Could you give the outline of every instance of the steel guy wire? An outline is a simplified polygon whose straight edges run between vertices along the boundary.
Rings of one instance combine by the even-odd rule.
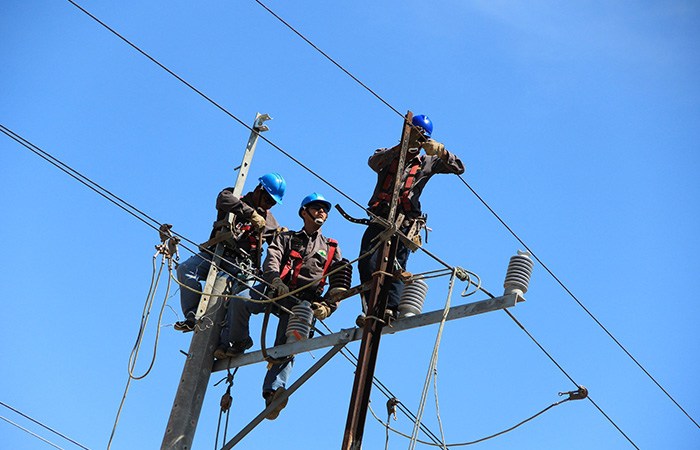
[[[81,448],[86,450],[90,450],[89,448],[81,444],[65,435],[46,425],[5,403],[0,400],[0,405],[31,421],[47,430],[64,439]]]
[[[22,430],[36,438],[60,450],[64,450],[63,448],[46,439],[31,431],[8,419],[3,416],[0,415],[0,419],[1,419],[14,426]]]
[[[460,179],[469,189],[519,242],[526,247],[535,258],[542,266],[580,306],[595,322],[624,352],[681,411],[700,429],[700,425],[650,373],[637,360],[587,308],[583,304],[560,280],[511,229],[462,177],[458,175]],[[320,53],[369,92],[398,115],[404,117],[400,112],[380,96],[322,50],[287,22],[259,0],[253,0],[256,2],[287,27]]]

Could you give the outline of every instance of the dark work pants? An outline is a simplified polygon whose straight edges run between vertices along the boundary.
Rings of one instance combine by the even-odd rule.
[[[358,267],[361,283],[371,280],[373,273],[378,269],[383,249],[382,245],[369,256],[358,261]],[[376,243],[371,241],[385,230],[382,226],[375,224],[370,224],[363,235],[361,242],[360,255],[362,255],[371,249]],[[387,303],[387,307],[395,310],[398,306],[401,294],[404,286],[403,282],[394,279],[390,284]],[[410,252],[403,243],[399,241],[397,249],[396,262],[403,270],[407,270],[406,266]],[[393,268],[389,267],[386,272],[394,272]]]

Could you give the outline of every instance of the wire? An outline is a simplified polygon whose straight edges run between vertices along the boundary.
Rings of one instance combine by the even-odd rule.
[[[14,426],[20,429],[50,445],[60,450],[63,450],[63,448],[46,439],[31,431],[6,418],[5,417],[0,415],[0,419],[1,419]]]
[[[86,450],[91,450],[88,448],[81,444],[65,435],[46,425],[33,418],[1,401],[0,400],[0,405],[31,421],[40,426],[62,438]]]
[[[470,185],[459,175],[458,177],[464,184],[492,214],[510,233],[533,257],[565,291],[585,312],[614,342],[656,385],[699,429],[700,425],[647,370],[625,347],[596,317],[553,272],[535,253],[506,223]]]
[[[432,443],[420,440],[415,440],[419,443],[432,446],[451,447],[465,446],[479,443],[491,439],[509,432],[530,421],[541,415],[554,407],[571,400],[569,398],[556,402],[517,424],[507,429],[480,439],[472,441],[459,443],[437,444]],[[378,417],[370,406],[369,409],[372,414],[377,421],[388,429],[401,436],[410,439],[412,438],[408,435],[393,428],[387,423],[385,423]]]
[[[612,334],[559,279],[512,230],[478,194],[464,179],[461,175],[457,175],[460,179],[469,189],[509,231],[533,256],[542,266],[598,325],[624,352],[656,385],[699,429],[700,425],[648,371]],[[292,26],[259,0],[253,0],[256,2],[282,23],[325,57],[384,104],[398,115],[404,117],[401,113],[379,95],[318,47]]]
[[[443,312],[436,337],[435,342],[421,396],[417,415],[419,422],[422,417],[425,404],[427,399],[427,395],[430,385],[431,378],[437,366],[438,354],[445,323],[450,309],[451,299],[456,274],[456,270],[452,270],[452,275],[450,279],[448,293]],[[409,446],[409,450],[414,450],[418,433],[418,425],[415,423]],[[442,445],[444,449],[444,435],[443,433]],[[442,434],[442,426],[441,429]]]
[[[373,384],[387,399],[396,398],[395,394],[383,383],[375,376],[373,376]],[[352,351],[343,348],[340,352],[343,357],[356,367],[359,360]],[[416,424],[417,419],[416,415],[402,403],[397,404],[398,409],[410,420]],[[420,427],[424,434],[436,443],[440,442],[439,438],[424,424],[420,421]],[[329,333],[334,333],[322,320],[321,323]],[[315,331],[322,336],[326,335],[315,326]]]
[[[259,0],[255,0],[256,2],[287,27],[336,66],[374,96],[376,98],[393,111],[403,118],[403,114],[401,113],[373,90],[366,85],[326,53],[318,47],[292,26],[273,11]]]
[[[147,225],[152,228],[158,230],[158,227],[148,222],[147,219],[159,225],[157,221],[124,200],[61,161],[12,131],[0,123],[0,130],[5,134],[45,160],[109,201]]]
[[[95,16],[74,1],[72,0],[66,0],[130,46],[195,92],[203,98],[247,129],[252,132],[257,130],[247,124],[211,98],[154,58]],[[258,134],[259,137],[281,153],[303,168],[343,197],[362,209],[367,210],[363,206],[323,177],[304,164],[299,160],[273,142],[268,139],[262,134]]]
[[[170,74],[249,130],[254,132],[254,129],[246,124],[241,120],[209,97],[152,57],[72,0],[67,0],[73,5],[135,49]],[[368,211],[363,206],[336,187],[300,161],[265,137],[260,135],[262,139],[327,185],[335,191],[362,209]],[[395,112],[403,117],[403,115],[356,78],[326,54],[319,49],[284,21],[281,21],[284,23],[315,48],[374,95],[393,110]],[[613,339],[662,390],[699,428],[700,426],[660,384],[651,376],[647,370],[643,368],[621,344],[608,332]],[[424,252],[447,267],[451,267],[435,255],[421,247]],[[259,4],[272,13],[272,11],[260,2],[256,0]],[[588,312],[601,327],[603,325]],[[565,286],[563,287],[573,296]],[[281,20],[276,14],[272,14],[276,17]],[[550,274],[553,274],[545,267]],[[582,307],[584,306],[577,300]],[[542,264],[538,258],[536,259]],[[460,176],[463,182],[466,183]]]

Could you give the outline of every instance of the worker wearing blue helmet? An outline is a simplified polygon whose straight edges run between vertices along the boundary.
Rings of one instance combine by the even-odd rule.
[[[433,123],[426,115],[414,115],[411,121],[408,150],[404,166],[399,170],[398,166],[401,148],[400,143],[390,148],[380,148],[371,155],[368,161],[369,166],[377,173],[377,182],[368,206],[370,211],[377,216],[387,218],[396,178],[400,173],[400,189],[396,213],[402,213],[405,218],[400,230],[405,233],[418,231],[425,226],[425,217],[421,208],[420,197],[428,181],[434,174],[463,174],[465,169],[462,161],[453,153],[447,150],[443,144],[432,139]],[[359,259],[358,270],[363,284],[371,280],[373,274],[378,268],[381,255],[381,247],[368,258]],[[386,315],[396,317],[398,304],[404,283],[396,279],[390,283]],[[361,240],[360,256],[372,249],[374,238],[386,229],[377,223],[370,223]],[[396,262],[400,269],[405,271],[410,251],[403,242],[399,241],[396,257]],[[419,240],[421,236],[415,235],[415,241]],[[365,307],[367,299],[363,296]]]
[[[269,246],[263,265],[263,277],[265,283],[253,286],[250,295],[255,301],[260,298],[259,292],[266,291],[267,297],[276,298],[272,311],[279,319],[274,346],[284,344],[287,339],[286,334],[289,317],[288,311],[301,302],[307,301],[317,319],[324,320],[338,307],[326,291],[324,295],[327,273],[340,265],[347,264],[348,260],[343,260],[337,241],[322,234],[321,228],[327,220],[332,204],[320,194],[313,192],[301,201],[298,213],[304,223],[300,231],[286,231],[278,234]],[[234,332],[232,345],[225,356],[234,357],[254,345],[250,336],[249,323],[251,315],[263,313],[269,303],[262,303],[239,298],[231,298],[228,312],[235,318],[231,325]],[[270,365],[263,382],[263,396],[268,406],[285,391],[286,384],[291,372],[294,358],[283,362],[276,362]],[[268,419],[275,419],[286,404],[286,400],[268,415]],[[334,282],[331,277],[330,289]],[[287,294],[297,290],[292,296]]]
[[[259,183],[254,190],[239,198],[233,194],[234,189],[230,187],[223,189],[216,198],[217,222],[227,217],[228,213],[234,213],[235,243],[227,243],[224,251],[222,269],[217,276],[227,277],[231,274],[235,275],[230,291],[236,293],[248,287],[248,276],[240,271],[240,266],[251,267],[259,266],[259,261],[254,261],[260,254],[260,237],[262,233],[262,241],[270,243],[279,226],[278,222],[269,210],[276,204],[281,204],[286,188],[286,180],[279,173],[266,173],[258,179]],[[202,244],[210,250],[203,251],[191,257],[177,266],[177,277],[179,282],[187,287],[180,288],[180,297],[184,320],[175,323],[174,328],[179,331],[188,332],[195,328],[195,315],[200,299],[200,293],[203,287],[201,282],[206,279],[211,263],[213,247]],[[228,344],[230,327],[225,323],[221,333],[221,341]],[[212,229],[210,240],[215,237],[216,229]]]

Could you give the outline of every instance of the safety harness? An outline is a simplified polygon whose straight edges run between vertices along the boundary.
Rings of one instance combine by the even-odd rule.
[[[383,202],[389,203],[391,201],[393,185],[398,171],[398,159],[394,159],[389,167],[382,184],[381,189],[377,196],[377,200],[370,204],[370,209],[376,209]],[[415,180],[417,172],[420,170],[421,165],[420,158],[412,158],[408,165],[409,170],[399,195],[399,200],[404,211],[408,212],[412,210],[412,205],[409,198],[410,190]]]
[[[283,265],[280,275],[281,279],[286,281],[286,277],[291,274],[291,277],[287,283],[287,284],[292,290],[297,288],[297,280],[303,264],[303,257],[298,250],[291,249],[287,256],[286,261]],[[328,249],[327,252],[327,258],[322,272],[323,278],[320,280],[317,291],[321,293],[326,283],[326,275],[329,270],[331,264],[338,245],[338,243],[335,239],[327,238]]]

